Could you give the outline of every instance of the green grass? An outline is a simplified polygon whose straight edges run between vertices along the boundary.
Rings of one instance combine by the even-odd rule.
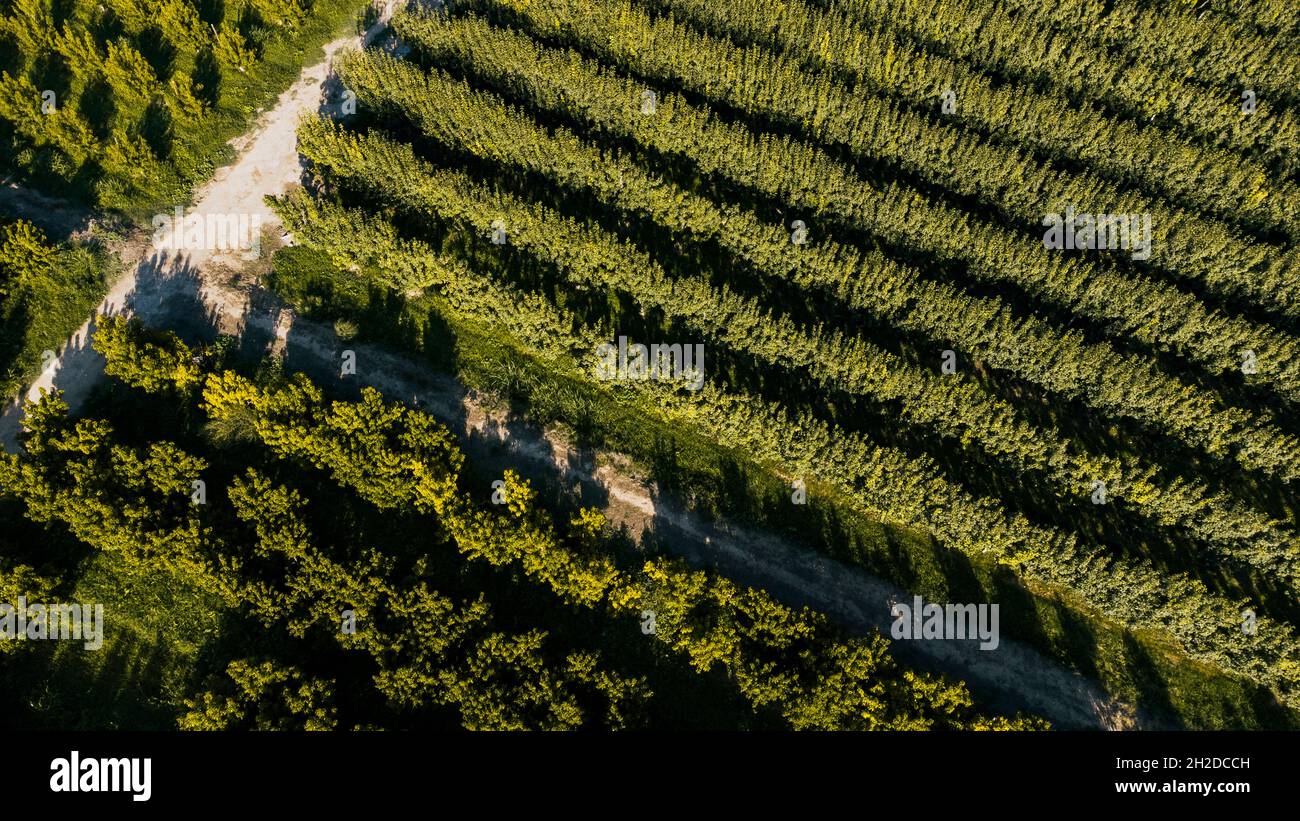
[[[45,365],[45,351],[59,351],[72,333],[91,315],[106,293],[110,282],[121,267],[116,257],[95,244],[72,242],[58,246],[58,260],[48,276],[34,278],[0,301],[0,396],[11,397],[19,393]]]
[[[118,572],[116,556],[97,552],[87,559],[81,575],[65,599],[71,602],[104,604],[104,644],[95,651],[76,641],[40,642],[0,668],[0,681],[8,692],[28,694],[24,708],[10,713],[10,722],[17,727],[37,729],[175,729],[175,719],[189,690],[191,676],[203,644],[217,635],[221,616],[211,603],[171,574],[159,573],[124,585],[125,574]]]

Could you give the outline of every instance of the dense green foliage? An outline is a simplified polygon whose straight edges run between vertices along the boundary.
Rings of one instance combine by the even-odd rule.
[[[1300,285],[1290,273],[1297,263],[1295,255],[1236,238],[1227,226],[1117,187],[1085,171],[1063,172],[1043,165],[1018,148],[1006,149],[863,94],[858,90],[805,71],[799,63],[752,48],[742,50],[636,12],[629,2],[573,1],[529,7],[523,20],[542,37],[563,30],[565,41],[588,44],[606,63],[623,67],[643,77],[705,95],[711,101],[794,127],[825,145],[846,147],[857,159],[884,162],[974,200],[1037,232],[1042,216],[1070,204],[1084,213],[1148,213],[1153,221],[1151,263],[1223,297],[1239,297],[1296,317]],[[484,43],[492,34],[465,18],[445,27],[426,19],[423,26],[401,25],[398,30],[420,48],[437,51],[448,38],[461,44],[456,53],[483,70],[482,54],[505,55],[523,63],[536,59],[529,46],[507,39]],[[1273,194],[1264,189],[1252,198],[1295,205],[1294,189]],[[620,97],[599,86],[593,93],[613,100]]]
[[[303,185],[268,201],[291,236],[266,284],[296,309],[330,324],[344,347],[380,340],[409,348],[537,422],[559,423],[578,451],[601,445],[635,461],[668,497],[805,543],[909,589],[1004,603],[1008,635],[1044,650],[1150,714],[1190,726],[1294,725],[1300,712],[1300,164],[1300,17],[1283,2],[1016,0],[464,0],[398,14],[388,40],[332,62],[338,88],[356,102],[300,124]],[[986,715],[962,685],[900,667],[882,636],[848,637],[825,616],[665,556],[652,527],[635,548],[561,490],[495,469],[493,490],[447,429],[343,375],[335,386],[236,357],[228,341],[200,345],[109,318],[95,340],[117,382],[79,419],[54,395],[29,411],[22,454],[0,463],[0,516],[20,511],[83,562],[0,553],[0,592],[140,587],[133,632],[164,634],[174,667],[153,707],[164,723],[197,729],[320,729],[413,726],[548,728],[688,726],[819,729],[1019,729],[1039,722]],[[120,209],[200,176],[233,95],[326,7],[246,1],[214,11],[175,0],[61,8],[10,0],[0,33],[17,47],[0,77],[0,136],[13,145],[16,169]],[[609,374],[604,352],[613,339],[706,349],[700,382]],[[0,245],[0,300],[20,305],[67,253],[18,224]],[[1147,218],[1150,248],[1054,247],[1042,229],[1063,212]],[[158,606],[168,596],[209,604],[206,620]],[[212,25],[207,47],[176,22],[196,16]],[[58,108],[32,103],[56,78]],[[164,421],[153,431],[133,416],[143,406]]]
[[[572,53],[523,53],[493,49],[493,40],[482,42],[470,67],[478,76],[493,76],[532,105],[575,115],[586,126],[632,140],[655,152],[688,160],[697,173],[788,204],[828,235],[838,226],[851,234],[866,230],[888,242],[954,266],[981,281],[1013,284],[1034,296],[1092,319],[1115,335],[1178,354],[1216,374],[1241,374],[1242,351],[1252,350],[1263,366],[1245,380],[1294,401],[1300,390],[1300,339],[1278,328],[1221,313],[1191,295],[1143,274],[1124,274],[1098,262],[1045,250],[1039,236],[1026,236],[894,183],[881,188],[821,150],[787,138],[758,133],[722,120],[674,95],[664,95],[653,118],[638,114],[642,85],[601,71]],[[369,53],[343,63],[340,75],[367,105],[383,116],[408,118],[429,135],[483,153],[507,155],[527,169],[549,145],[548,136],[493,96],[475,91],[437,72],[425,74],[400,61]],[[617,187],[617,168],[605,166],[595,172]],[[576,138],[559,131],[560,144],[576,142]],[[671,200],[657,191],[662,208]],[[528,49],[518,37],[512,43]]]
[[[0,396],[13,397],[31,377],[47,364],[48,353],[58,352],[72,333],[86,321],[102,297],[116,268],[109,255],[96,244],[75,241],[55,246],[34,226],[22,220],[10,222],[0,219]]]
[[[996,556],[1040,581],[1070,588],[1098,611],[1132,628],[1164,631],[1176,639],[1186,652],[1293,693],[1300,673],[1300,648],[1289,625],[1271,622],[1251,636],[1240,631],[1239,605],[1212,594],[1197,580],[1159,572],[1146,563],[1118,562],[1072,535],[1010,514],[993,499],[976,497],[944,478],[933,462],[872,442],[867,431],[856,434],[826,425],[810,413],[795,414],[751,396],[729,394],[711,385],[692,395],[659,383],[631,381],[617,384],[620,389],[651,393],[664,414],[702,429],[710,437],[780,467],[785,476],[811,476],[842,489],[868,515],[928,530],[954,549]],[[579,350],[582,360],[570,360],[569,369],[591,374],[590,353],[601,336],[581,327],[571,314],[553,306],[527,311],[535,303],[417,241],[401,242],[385,224],[298,196],[281,203],[280,212],[299,240],[337,256],[341,268],[370,271],[400,291],[415,285],[446,291],[450,309],[482,325],[494,324],[556,363]]]
[[[310,163],[313,190],[276,203],[296,242],[327,254],[335,268],[410,300],[424,298],[455,327],[491,328],[551,368],[591,379],[597,345],[612,338],[703,340],[716,362],[698,394],[651,382],[613,383],[605,390],[790,476],[812,477],[864,515],[930,532],[950,549],[1006,562],[1032,588],[1065,592],[1091,614],[1171,641],[1186,654],[1270,687],[1293,708],[1300,650],[1294,630],[1294,568],[1300,549],[1291,494],[1300,448],[1292,413],[1297,397],[1293,180],[1274,172],[1291,114],[1259,84],[1261,117],[1223,129],[1226,113],[1188,101],[1200,119],[1152,110],[1140,119],[1109,84],[1089,86],[1098,108],[1079,110],[1029,70],[1011,72],[965,22],[931,31],[922,21],[954,14],[889,3],[745,3],[470,0],[449,15],[399,16],[393,25],[408,53],[401,59],[373,52],[347,57],[337,70],[360,107],[348,128],[304,123],[299,148]],[[1051,252],[1042,246],[1039,218],[1069,203],[1082,211],[1150,213],[1154,224],[1151,262]],[[1196,59],[1214,84],[1214,59],[1118,36],[1107,48],[1081,52],[1104,69],[1125,49],[1149,67],[1149,81],[1179,90],[1182,65]],[[299,304],[346,305],[353,297],[301,292],[308,280],[278,279]],[[974,368],[941,373],[938,358],[946,346]],[[940,111],[941,81],[960,88],[956,110]],[[1245,608],[1267,612],[1265,630],[1242,630]],[[1241,29],[1223,20],[1208,27],[1214,43]],[[1023,61],[1036,51],[1032,32],[1019,27]],[[792,239],[793,218],[807,221],[805,239]],[[1073,25],[1043,12],[1043,27]],[[1061,59],[1044,46],[1043,66]]]
[[[302,641],[334,639],[343,651],[370,656],[377,693],[404,709],[452,705],[466,728],[626,727],[651,694],[645,682],[607,670],[598,653],[552,653],[545,630],[513,634],[492,630],[493,609],[486,601],[459,602],[431,589],[436,577],[412,583],[398,555],[319,543],[306,517],[307,497],[263,471],[321,473],[374,509],[419,517],[465,559],[519,570],[553,592],[553,606],[593,609],[630,633],[646,610],[656,614],[655,641],[701,676],[719,667],[755,711],[772,711],[795,729],[1009,728],[1038,726],[1034,721],[983,718],[962,687],[896,667],[881,636],[847,640],[821,615],[780,605],[769,596],[672,561],[610,555],[600,515],[580,510],[562,533],[538,505],[528,484],[508,471],[502,491],[508,503],[494,511],[484,507],[459,480],[462,457],[446,431],[422,413],[386,403],[367,389],[359,402],[330,401],[301,377],[264,387],[231,371],[204,372],[193,363],[207,361],[170,336],[152,336],[124,320],[104,319],[95,345],[106,356],[108,372],[166,402],[198,403],[212,424],[238,417],[279,467],[249,467],[201,504],[192,504],[191,485],[212,472],[209,463],[168,442],[151,442],[145,449],[119,444],[107,420],[70,420],[57,397],[31,407],[24,435],[27,454],[0,464],[0,486],[38,521],[62,523],[90,546],[125,557],[131,573],[182,575],[230,607]],[[326,729],[337,725],[332,685],[280,662],[234,659],[212,689],[188,700],[180,726]],[[355,612],[357,631],[337,630],[340,613]]]
[[[0,141],[4,148],[3,168],[40,188],[134,215],[187,201],[189,188],[209,175],[230,150],[225,144],[300,71],[303,52],[323,42],[353,15],[359,5],[349,0],[252,0],[201,4],[186,0],[122,0],[59,2],[47,0],[12,0],[0,12]]]
[[[1045,158],[1063,164],[1078,162],[1120,184],[1133,184],[1262,231],[1293,223],[1294,185],[1269,174],[1266,166],[1234,156],[1231,152],[1204,147],[1154,127],[1121,119],[1097,108],[1077,106],[1025,83],[1009,83],[963,62],[925,51],[894,30],[865,27],[839,14],[794,1],[782,4],[789,14],[777,19],[766,5],[749,0],[718,4],[700,0],[671,0],[668,8],[711,33],[748,45],[771,45],[814,70],[823,70],[874,93],[882,93],[924,114],[942,113],[942,120],[959,123],[1001,143],[1019,144]],[[952,91],[955,106],[944,110],[942,91]],[[656,29],[668,32],[667,21],[659,20]]]
[[[1242,116],[1242,90],[1256,83],[1294,85],[1294,73],[1271,68],[1244,75],[1240,66],[1265,56],[1270,49],[1250,49],[1251,35],[1245,32],[1226,40],[1207,29],[1214,23],[1185,13],[1168,18],[1161,12],[1145,31],[1130,27],[1109,33],[1107,23],[1098,21],[1093,11],[1081,13],[1077,1],[1040,8],[1042,4],[1015,2],[1022,15],[1005,4],[966,0],[828,0],[824,4],[858,20],[898,31],[926,47],[1002,76],[1052,91],[1073,101],[1091,103],[1131,119],[1155,123],[1172,132],[1184,134],[1210,145],[1231,148],[1294,175],[1300,155],[1300,125],[1296,111],[1262,93],[1255,116]],[[1161,67],[1120,54],[1098,41],[1102,38],[1121,38],[1128,44],[1140,36],[1149,47],[1172,35],[1172,42],[1194,42],[1212,61],[1215,52],[1236,67],[1231,72],[1243,81],[1223,91],[1209,92],[1190,81],[1197,68],[1187,62]],[[1042,24],[1045,16],[1059,23],[1072,17],[1071,28],[1087,19],[1089,38]],[[1293,39],[1284,48],[1293,70],[1297,46]],[[1026,20],[1023,10],[1032,5]],[[1131,9],[1139,4],[1121,4]]]
[[[1127,463],[1073,450],[1056,431],[1027,426],[1011,407],[968,383],[953,388],[950,378],[915,367],[867,341],[814,327],[802,329],[743,297],[694,278],[670,278],[653,260],[603,231],[566,220],[549,209],[487,192],[457,172],[435,174],[408,149],[371,137],[357,142],[319,125],[306,125],[301,136],[301,152],[337,184],[371,194],[377,201],[459,223],[467,232],[488,232],[494,217],[510,225],[511,244],[557,267],[576,287],[599,285],[627,295],[646,309],[762,362],[806,373],[825,390],[872,397],[875,402],[895,402],[903,420],[957,441],[973,441],[1016,471],[1041,473],[1060,485],[1062,493],[1089,494],[1094,480],[1104,481],[1116,500],[1131,505],[1154,520],[1180,526],[1234,558],[1274,570],[1289,581],[1295,574],[1291,556],[1296,537],[1228,497],[1212,498],[1201,488],[1162,481],[1156,470],[1133,458]],[[401,288],[424,287],[426,282],[395,280]]]

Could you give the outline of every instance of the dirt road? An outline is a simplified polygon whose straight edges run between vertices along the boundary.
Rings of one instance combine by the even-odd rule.
[[[433,373],[412,360],[369,345],[350,345],[357,355],[357,379],[395,399],[416,403],[459,433],[472,462],[499,470],[510,465],[531,477],[576,487],[585,503],[600,507],[611,521],[636,536],[653,529],[657,540],[699,565],[714,567],[743,583],[764,587],[784,600],[826,612],[857,633],[890,627],[889,601],[910,600],[910,594],[868,574],[772,536],[725,523],[711,523],[660,498],[653,485],[616,454],[578,454],[556,431],[542,431],[492,411],[453,379]],[[298,318],[264,290],[230,276],[245,265],[237,254],[197,250],[185,252],[150,251],[139,242],[122,250],[128,262],[142,256],[129,274],[115,284],[100,312],[135,314],[150,324],[196,337],[231,332],[250,353],[280,353],[288,366],[322,380],[338,380],[342,346],[330,328]],[[976,641],[895,642],[898,654],[914,667],[948,673],[969,683],[973,691],[999,708],[1031,710],[1061,727],[1114,728],[1155,726],[1149,719],[1108,697],[1098,686],[1023,645],[1004,639],[996,650],[981,651]],[[301,176],[293,134],[300,117],[318,110],[330,59],[342,49],[359,46],[358,38],[343,38],[326,46],[326,59],[304,71],[300,78],[237,144],[238,160],[219,171],[196,197],[193,213],[257,214],[265,227],[278,225],[262,197],[283,192]],[[88,346],[95,329],[90,321],[77,332],[27,394],[35,399],[41,390],[57,387],[75,409],[102,377],[102,358]],[[22,409],[14,403],[0,416],[0,441],[13,450]]]

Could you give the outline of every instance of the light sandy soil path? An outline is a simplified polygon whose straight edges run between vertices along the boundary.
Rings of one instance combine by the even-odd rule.
[[[712,567],[742,583],[763,587],[787,602],[824,611],[858,634],[877,628],[889,633],[891,601],[911,601],[910,594],[869,574],[773,536],[728,523],[709,522],[659,496],[653,484],[615,453],[577,453],[559,432],[539,430],[491,409],[449,376],[438,375],[414,360],[366,344],[349,346],[357,355],[357,376],[344,379],[338,374],[343,346],[329,327],[298,318],[255,284],[240,283],[229,275],[243,265],[236,255],[194,250],[182,256],[163,252],[146,254],[147,244],[137,242],[122,250],[133,270],[114,285],[100,312],[134,314],[153,326],[173,328],[186,335],[236,334],[248,352],[282,354],[288,367],[347,390],[365,384],[428,411],[458,433],[475,468],[499,471],[510,466],[537,480],[564,484],[636,538],[652,530],[658,542],[699,565]],[[1107,696],[1097,685],[1022,644],[1004,639],[996,650],[980,651],[977,641],[894,642],[895,651],[907,664],[964,679],[979,696],[998,708],[1028,710],[1067,728],[1157,727],[1151,719]],[[300,117],[319,109],[331,58],[342,49],[359,45],[358,38],[342,38],[326,47],[327,59],[305,70],[299,80],[237,145],[240,156],[199,191],[192,212],[258,214],[266,227],[279,224],[262,197],[285,192],[302,174],[293,134]],[[59,388],[75,409],[102,377],[103,359],[88,346],[95,327],[92,320],[78,331],[27,393],[34,400],[42,389]],[[0,442],[14,450],[22,409],[13,403],[0,418]]]

